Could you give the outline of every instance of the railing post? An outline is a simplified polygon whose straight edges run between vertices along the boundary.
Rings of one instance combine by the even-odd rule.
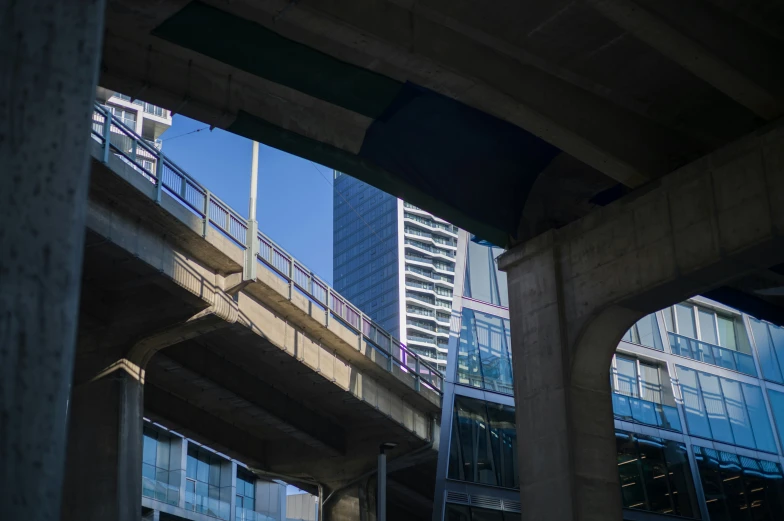
[[[182,174],[181,179],[180,195],[184,201],[187,201],[186,197],[187,187],[187,180],[184,174],[183,176]]]
[[[204,215],[202,233],[203,238],[206,238],[209,225],[209,215],[211,200],[211,194],[209,190],[205,190],[205,198]]]
[[[415,388],[416,392],[421,390],[421,379],[420,364],[420,360],[418,356],[416,356],[415,359],[415,374],[416,372]]]
[[[289,257],[289,267],[288,271],[289,283],[289,295],[288,297],[291,301],[293,296],[294,280],[294,259]]]
[[[325,306],[325,325],[328,329],[330,321],[330,302],[331,290],[329,286],[326,286],[325,293],[325,297],[326,301]]]
[[[104,141],[103,158],[102,160],[104,164],[108,164],[110,149],[110,137],[111,129],[112,113],[107,107],[106,114],[104,118],[104,124],[103,135]]]
[[[165,162],[164,157],[162,150],[158,150],[158,163],[156,166],[156,177],[155,200],[156,204],[160,204],[162,195],[162,188],[164,169]]]
[[[138,142],[134,137],[132,145],[132,159],[133,163],[137,164],[137,148]]]

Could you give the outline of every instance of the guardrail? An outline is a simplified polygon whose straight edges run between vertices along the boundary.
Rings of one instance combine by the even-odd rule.
[[[752,376],[756,377],[757,373],[753,358],[751,355],[732,350],[670,332],[668,334],[672,353],[699,361],[737,371]]]
[[[231,239],[242,248],[246,248],[247,221],[153,146],[115,118],[110,111],[97,104],[94,108],[91,137],[103,146],[103,162],[107,163],[112,152],[155,186],[155,201],[160,202],[163,190],[201,218],[203,223],[202,235],[206,237],[208,228],[212,226]],[[296,290],[324,310],[328,324],[331,316],[362,337],[365,342],[386,360],[386,369],[391,372],[397,369],[414,375],[416,389],[422,384],[442,395],[443,377],[441,373],[380,327],[338,293],[260,231],[257,237],[259,243],[258,262],[290,284],[291,291]]]

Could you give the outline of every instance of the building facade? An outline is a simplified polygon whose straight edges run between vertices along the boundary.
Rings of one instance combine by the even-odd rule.
[[[397,338],[442,372],[446,369],[447,350],[454,286],[458,228],[431,214],[340,172],[335,172],[333,202],[333,276],[336,290]]]
[[[719,521],[784,520],[784,329],[698,296],[645,317],[631,328],[620,343],[608,374],[613,392],[618,468],[625,519],[631,521],[683,518]],[[437,521],[516,520],[526,505],[520,505],[508,313],[505,278],[492,261],[501,251],[472,241],[464,231],[459,232],[451,331],[445,380],[441,437],[433,520]]]
[[[110,111],[112,116],[134,131],[138,135],[148,142],[150,146],[158,150],[162,150],[162,142],[159,137],[172,125],[172,116],[170,111],[138,99],[132,100],[130,96],[98,87],[96,99]],[[110,137],[112,143],[132,160],[127,163],[137,169],[136,163],[141,164],[147,174],[153,177],[157,175],[157,168],[155,156],[142,147],[136,146],[134,141],[113,128]],[[103,127],[103,121],[95,121],[94,130],[99,132]]]
[[[287,484],[281,481],[260,479],[245,464],[145,419],[143,432],[142,483],[142,508],[143,518],[149,521],[171,520],[208,521],[316,521],[318,508],[316,496],[302,492],[287,495]]]

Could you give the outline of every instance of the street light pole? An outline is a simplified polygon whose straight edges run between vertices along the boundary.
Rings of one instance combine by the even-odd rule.
[[[388,442],[380,445],[379,448],[378,462],[377,483],[377,521],[386,521],[386,480],[387,482],[386,450],[395,448],[398,444]]]
[[[246,239],[245,264],[243,272],[243,281],[252,281],[256,279],[257,257],[259,251],[258,234],[258,224],[256,216],[257,196],[258,166],[258,155],[259,143],[253,140],[251,175],[249,206],[249,214]]]

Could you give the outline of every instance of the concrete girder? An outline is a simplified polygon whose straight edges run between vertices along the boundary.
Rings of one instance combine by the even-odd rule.
[[[669,22],[640,5],[630,0],[587,0],[591,6],[629,33],[657,50],[761,117],[767,120],[775,119],[784,113],[784,99],[780,92],[772,91],[747,75],[721,57],[706,48],[705,44],[685,35]],[[715,42],[729,38],[738,46],[737,27],[732,30],[704,21],[711,16],[703,10],[699,17],[704,25],[713,25],[712,29],[723,36],[715,35],[708,41]],[[746,61],[755,62],[764,54],[760,52],[748,52]],[[683,9],[682,1],[677,7],[680,16]],[[659,1],[657,6],[660,10],[663,4]],[[747,58],[754,55],[752,61]]]

